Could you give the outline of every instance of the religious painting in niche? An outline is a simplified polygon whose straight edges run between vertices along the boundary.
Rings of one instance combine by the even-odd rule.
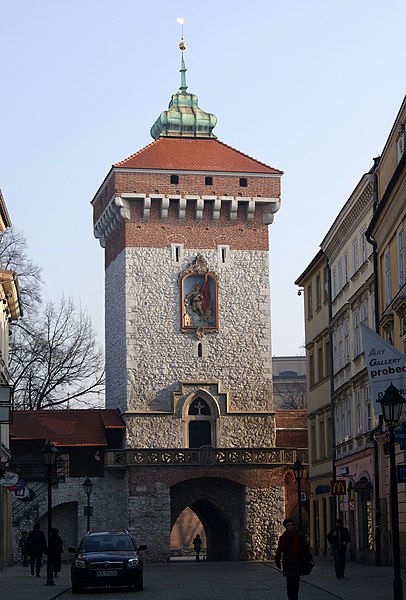
[[[202,333],[206,330],[218,330],[218,308],[217,285],[217,278],[213,273],[209,272],[207,264],[203,256],[199,255],[193,263],[182,273],[180,278],[181,298],[181,328],[184,330],[195,330]]]

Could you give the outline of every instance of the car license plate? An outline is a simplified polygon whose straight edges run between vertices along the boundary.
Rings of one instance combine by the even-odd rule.
[[[108,570],[104,570],[100,571],[96,571],[96,577],[105,577],[116,576],[118,575],[118,571]]]

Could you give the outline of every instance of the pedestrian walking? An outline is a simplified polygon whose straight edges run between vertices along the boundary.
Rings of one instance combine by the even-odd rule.
[[[48,550],[48,556],[49,570],[53,572],[54,577],[57,577],[57,575],[61,570],[61,556],[63,552],[63,542],[59,534],[59,530],[56,528],[51,528],[50,532]]]
[[[303,558],[310,557],[310,550],[307,542],[304,536],[296,530],[294,521],[288,518],[283,521],[283,525],[286,531],[280,537],[278,541],[278,545],[275,557],[275,565],[281,570],[281,560],[283,574],[286,578],[286,587],[288,600],[298,600],[301,570]]]
[[[28,538],[28,532],[26,531],[22,531],[22,533],[21,537],[19,541],[19,546],[21,553],[21,558],[23,567],[28,567],[28,544],[27,546]]]
[[[193,541],[193,546],[196,553],[196,561],[199,561],[200,559],[199,555],[201,550],[202,542],[201,538],[199,534],[196,534],[196,535]]]
[[[42,555],[47,553],[47,545],[45,536],[44,532],[40,530],[40,526],[38,522],[33,526],[33,530],[29,532],[27,540],[28,553],[30,558],[31,575],[34,575],[34,568],[35,570],[35,575],[39,578],[42,565]]]
[[[343,527],[342,520],[338,518],[335,522],[335,527],[331,529],[327,536],[328,541],[332,545],[335,568],[336,578],[340,579],[344,578],[346,559],[347,546],[350,542],[351,538],[348,528]]]

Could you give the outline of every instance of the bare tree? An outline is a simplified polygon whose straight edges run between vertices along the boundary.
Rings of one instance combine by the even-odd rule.
[[[274,404],[283,409],[307,409],[306,384],[305,377],[303,380],[296,381],[287,379],[283,381],[274,382]]]
[[[23,313],[28,315],[37,307],[41,304],[41,287],[42,283],[41,276],[41,268],[36,265],[28,256],[27,251],[27,243],[23,234],[10,227],[0,234],[0,262],[1,268],[8,270],[13,270],[17,273],[20,291]]]
[[[94,406],[104,386],[103,355],[96,341],[96,337],[89,317],[85,311],[76,309],[71,299],[63,298],[58,306],[51,302],[37,315],[35,322],[25,323],[21,321],[14,324],[10,344],[10,359],[9,363],[10,379],[14,386],[14,401],[16,408],[33,410],[37,409],[69,407],[71,402]]]

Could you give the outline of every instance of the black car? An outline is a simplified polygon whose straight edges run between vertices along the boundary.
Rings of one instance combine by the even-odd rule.
[[[147,549],[146,545],[137,546],[134,538],[130,532],[101,532],[97,533],[88,533],[81,541],[78,549],[69,548],[69,552],[75,552],[71,567],[72,594],[81,593],[87,587],[133,587],[137,590],[143,590],[143,562],[138,552]]]

